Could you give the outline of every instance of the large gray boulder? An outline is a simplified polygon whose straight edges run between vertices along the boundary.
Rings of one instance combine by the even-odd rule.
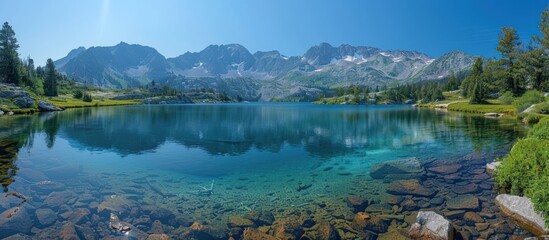
[[[60,109],[56,107],[52,104],[46,101],[42,100],[40,100],[38,104],[38,106],[39,110],[43,112],[54,111],[59,111]]]
[[[549,234],[549,230],[547,226],[544,225],[544,220],[543,216],[535,211],[532,201],[528,197],[523,197],[506,194],[501,194],[496,197],[496,202],[504,214],[509,216],[512,219],[519,225],[524,228],[539,236]]]
[[[376,164],[370,167],[370,176],[375,179],[396,180],[403,179],[420,178],[425,172],[425,171],[418,159],[414,157],[410,158],[397,160],[387,161]]]
[[[15,99],[13,103],[20,108],[32,108],[34,105],[35,100],[29,96],[22,96],[20,97]]]
[[[448,240],[455,239],[456,232],[454,228],[449,221],[442,216],[434,212],[430,211],[419,211],[417,217],[417,222],[412,225],[409,231],[409,236],[413,239],[419,239],[442,240]]]

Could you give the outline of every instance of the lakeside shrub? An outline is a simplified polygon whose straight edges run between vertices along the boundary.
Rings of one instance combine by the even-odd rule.
[[[536,90],[530,90],[532,91],[527,91],[524,95],[517,99],[514,103],[516,107],[518,112],[522,112],[523,111],[532,105],[538,103],[542,102],[546,99],[545,98],[543,93]]]
[[[495,173],[495,180],[499,188],[514,195],[525,195],[531,199],[536,209],[544,214],[546,224],[549,224],[549,187],[549,156],[549,117],[545,117],[529,131],[528,138],[519,140],[513,147],[508,155],[503,158],[502,163]]]
[[[545,102],[537,104],[534,108],[535,112],[542,114],[549,114],[549,102]]]
[[[84,102],[92,102],[93,100],[92,96],[89,94],[88,93],[84,93],[82,99]]]
[[[508,104],[512,104],[513,100],[514,100],[513,95],[510,91],[508,91],[504,93],[497,99],[500,101],[505,104],[510,105]]]
[[[528,133],[528,137],[541,139],[548,140],[549,140],[549,117],[544,117],[546,118],[542,118]]]
[[[83,94],[82,90],[78,89],[74,92],[73,97],[76,99],[81,99],[83,98]]]

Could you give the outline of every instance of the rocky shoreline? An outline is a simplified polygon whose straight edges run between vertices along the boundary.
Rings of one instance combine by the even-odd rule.
[[[138,182],[151,186],[159,186],[157,181],[136,179],[134,184],[118,187],[109,183],[108,177],[87,176],[88,181],[75,183],[60,181],[51,178],[78,176],[86,175],[77,165],[55,167],[42,172],[33,174],[32,181],[23,191],[29,194],[30,200],[22,204],[20,199],[13,196],[2,197],[0,203],[0,237],[27,239],[31,238],[94,239],[101,238],[174,239],[404,239],[441,233],[433,232],[429,221],[448,226],[447,237],[434,239],[489,239],[502,239],[511,237],[529,237],[534,236],[505,216],[494,200],[496,196],[491,178],[485,169],[486,159],[475,154],[461,158],[423,162],[415,158],[383,162],[371,167],[370,175],[387,188],[376,197],[359,193],[348,196],[340,200],[342,204],[325,201],[321,198],[305,204],[291,204],[289,208],[254,208],[243,206],[237,211],[225,204],[211,202],[208,195],[189,195],[185,197],[169,194],[162,187],[149,190],[139,187]],[[203,211],[221,214],[210,219],[196,218],[188,214],[194,211]],[[210,194],[221,194],[212,183]],[[170,204],[159,204],[173,198],[175,208]],[[30,181],[30,177],[24,168],[22,177]],[[113,213],[118,220],[113,225]]]

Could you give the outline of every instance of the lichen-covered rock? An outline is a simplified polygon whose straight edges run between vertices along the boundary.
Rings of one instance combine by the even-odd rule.
[[[372,166],[370,169],[370,176],[375,179],[395,180],[402,179],[419,178],[425,173],[424,169],[421,164],[417,158],[410,158],[406,159],[382,162]]]
[[[419,211],[417,215],[417,222],[412,225],[409,231],[409,236],[413,239],[445,240],[451,240],[455,239],[456,232],[454,228],[447,219],[440,215],[434,212],[430,211]]]
[[[537,213],[534,209],[533,204],[531,200],[525,197],[514,196],[507,194],[501,194],[496,197],[496,202],[498,206],[499,206],[503,213],[507,215],[518,223],[522,227],[526,229],[539,236],[545,234],[549,234],[549,228],[544,225],[544,220],[541,214]]]

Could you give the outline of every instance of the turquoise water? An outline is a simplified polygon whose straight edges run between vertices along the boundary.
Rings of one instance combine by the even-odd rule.
[[[154,218],[150,208],[165,208],[172,214],[160,219],[167,234],[177,236],[196,220],[226,230],[228,216],[242,215],[251,210],[270,211],[278,221],[301,211],[310,213],[316,221],[351,221],[355,211],[346,205],[344,199],[350,195],[362,196],[372,203],[383,203],[390,195],[385,192],[390,182],[371,179],[369,175],[370,167],[381,162],[414,157],[427,166],[438,161],[457,161],[464,166],[458,173],[460,178],[467,179],[468,171],[480,171],[485,163],[506,153],[513,142],[524,133],[524,127],[512,119],[502,120],[416,108],[405,105],[333,106],[306,104],[248,104],[174,105],[152,105],[76,109],[42,115],[0,118],[0,136],[6,149],[16,149],[17,154],[2,172],[5,190],[18,192],[32,198],[25,203],[34,230],[23,227],[8,234],[18,233],[45,238],[36,229],[59,231],[79,208],[88,210],[76,229],[88,228],[95,239],[117,234],[106,230],[110,211],[134,226],[133,235],[137,231],[150,234]],[[493,193],[490,186],[474,193],[484,202],[478,211],[493,211],[493,203],[488,197]],[[56,214],[52,222],[42,223],[35,211],[48,208]],[[4,196],[0,210],[5,211],[18,201]],[[420,180],[428,182],[444,177],[429,173]],[[454,182],[462,184],[456,179],[445,182],[450,189]],[[453,194],[441,192],[436,196],[444,198]],[[55,198],[58,192],[67,197]],[[444,209],[443,205],[427,207]],[[519,228],[512,234],[522,234]],[[79,237],[83,236],[82,230],[78,230]],[[412,215],[414,211],[401,213]]]

